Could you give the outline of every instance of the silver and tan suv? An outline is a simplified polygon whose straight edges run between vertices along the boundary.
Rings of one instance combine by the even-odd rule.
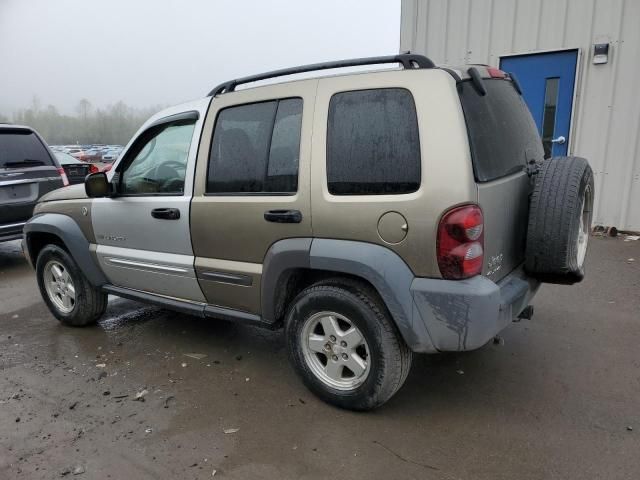
[[[405,54],[303,66],[230,81],[214,89],[206,98],[165,110],[151,118],[135,135],[110,173],[91,174],[84,185],[69,187],[44,196],[24,231],[25,252],[36,269],[41,295],[55,317],[67,325],[80,326],[95,323],[105,311],[108,294],[153,303],[198,316],[284,329],[291,362],[307,386],[324,400],[345,408],[364,410],[382,405],[401,387],[409,371],[413,353],[472,350],[481,347],[517,317],[532,315],[529,304],[541,281],[572,283],[581,280],[591,217],[593,179],[587,161],[574,157],[545,159],[541,141],[514,77],[488,66],[436,67],[427,57]],[[398,62],[402,68],[307,79],[240,89],[239,85],[300,72]]]

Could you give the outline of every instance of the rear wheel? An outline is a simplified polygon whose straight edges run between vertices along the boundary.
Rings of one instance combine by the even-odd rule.
[[[68,252],[56,245],[47,245],[40,251],[36,263],[36,272],[39,289],[43,299],[54,316],[62,323],[73,326],[83,326],[95,323],[104,313],[107,303],[107,295],[93,286],[89,282]]]
[[[325,401],[340,407],[355,410],[370,410],[383,404],[393,396],[404,382],[411,364],[411,352],[397,331],[386,309],[368,289],[348,284],[341,286],[336,282],[329,282],[308,287],[294,300],[287,314],[285,328],[289,357],[295,369],[309,389]]]

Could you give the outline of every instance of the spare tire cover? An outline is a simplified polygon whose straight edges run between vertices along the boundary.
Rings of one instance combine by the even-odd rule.
[[[591,227],[594,191],[593,172],[587,161],[579,157],[554,157],[544,161],[536,175],[534,191],[531,197],[527,237],[525,268],[528,273],[548,283],[571,284],[581,281],[584,277],[584,260]]]

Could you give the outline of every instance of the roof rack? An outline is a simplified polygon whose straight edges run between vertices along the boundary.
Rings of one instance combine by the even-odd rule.
[[[216,86],[207,96],[213,96],[224,93],[233,91],[239,85],[277,77],[297,74],[306,72],[340,68],[358,66],[383,64],[400,63],[404,69],[418,68],[419,69],[426,69],[435,68],[435,64],[426,56],[415,54],[400,54],[398,55],[360,58],[304,65],[295,67],[277,70],[231,80]]]

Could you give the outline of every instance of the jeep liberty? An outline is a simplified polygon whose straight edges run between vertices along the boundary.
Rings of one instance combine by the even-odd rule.
[[[85,184],[59,189],[42,197],[24,231],[24,251],[36,270],[39,289],[52,314],[65,325],[82,326],[95,323],[105,311],[108,295],[120,296],[203,317],[254,324],[270,328],[284,327],[288,353],[293,367],[310,390],[329,403],[353,410],[370,410],[383,404],[399,390],[408,375],[413,354],[471,350],[482,347],[516,318],[532,316],[531,301],[541,282],[570,284],[582,280],[594,193],[593,175],[587,161],[579,157],[545,158],[542,143],[515,76],[487,66],[438,67],[422,55],[403,54],[302,66],[228,81],[202,99],[158,112],[141,127],[110,172],[89,174]],[[235,89],[241,85],[302,72],[393,63],[401,68],[343,74]]]

